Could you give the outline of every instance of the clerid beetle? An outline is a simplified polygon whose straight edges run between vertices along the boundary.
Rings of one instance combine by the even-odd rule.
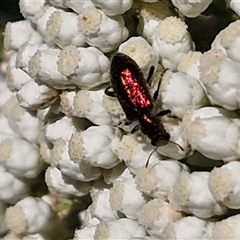
[[[143,134],[144,134],[150,138],[152,145],[156,147],[149,157],[147,161],[146,166],[147,167],[150,157],[157,147],[165,145],[171,142],[172,143],[176,144],[183,150],[181,146],[176,143],[170,141],[170,135],[165,130],[163,125],[157,115],[164,115],[170,112],[170,110],[166,110],[161,112],[155,116],[152,114],[153,106],[153,101],[146,84],[151,77],[153,72],[153,68],[151,68],[149,75],[146,81],[141,70],[137,64],[133,59],[126,55],[122,53],[118,53],[113,56],[111,63],[110,75],[111,77],[111,86],[106,89],[105,92],[108,95],[117,97],[125,113],[127,118],[130,122],[133,121],[138,120],[139,124],[132,131],[132,133],[136,131],[139,127]],[[110,91],[111,87],[114,90]]]

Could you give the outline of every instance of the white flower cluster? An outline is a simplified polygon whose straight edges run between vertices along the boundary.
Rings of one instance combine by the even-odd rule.
[[[36,1],[20,0],[20,10],[25,20],[6,24],[4,46],[11,53],[6,75],[7,81],[1,76],[0,85],[0,237],[6,239],[64,239],[82,240],[87,239],[164,239],[240,239],[240,161],[240,55],[240,20],[234,21],[217,35],[209,51],[202,53],[196,50],[183,17],[197,17],[210,6],[213,0],[115,0],[40,0]],[[155,68],[149,91],[153,97],[161,80],[158,98],[154,103],[153,114],[169,109],[172,113],[159,119],[171,137],[169,143],[154,150],[148,138],[139,130],[132,135],[131,131],[138,123],[129,123],[116,97],[107,96],[104,92],[110,81],[111,58],[118,51],[133,58],[147,79],[150,71]],[[229,0],[228,6],[239,15],[240,12],[239,0]],[[149,167],[144,166],[149,159]],[[177,11],[182,18],[176,16]],[[168,69],[163,72],[162,67]]]

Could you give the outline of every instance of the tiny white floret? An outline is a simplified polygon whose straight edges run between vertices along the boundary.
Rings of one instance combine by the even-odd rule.
[[[162,199],[154,198],[154,199],[149,201],[141,208],[140,213],[138,218],[138,222],[145,227],[146,230],[150,235],[152,239],[160,239],[162,236],[162,230],[170,223],[172,223],[179,219],[183,217],[181,212],[180,212],[172,206],[167,202],[163,201]]]
[[[168,68],[172,70],[175,70],[179,62],[181,55],[191,50],[193,50],[194,46],[189,33],[187,30],[187,25],[183,21],[176,17],[166,17],[163,21],[159,23],[153,36],[153,48],[159,55],[162,59],[162,63],[164,68]]]
[[[162,234],[162,240],[177,239],[191,240],[194,239],[222,239],[222,234],[220,238],[212,238],[212,233],[214,226],[215,228],[215,223],[213,222],[205,221],[194,216],[187,216],[175,222],[171,223],[163,229]]]
[[[24,234],[28,233],[32,234],[37,233],[42,231],[51,223],[53,215],[53,211],[50,206],[46,202],[39,198],[30,197],[26,197],[20,201],[14,206],[8,208],[6,212],[6,219],[7,225],[11,231],[12,231],[17,234]]]
[[[191,213],[196,216],[202,218],[208,218],[212,217],[216,215],[221,215],[225,213],[227,209],[223,204],[219,204],[213,196],[210,190],[208,185],[209,177],[209,172],[192,172],[191,174],[187,172],[182,172],[177,179],[175,184],[169,197],[170,201],[170,204],[183,211],[187,213]]]
[[[187,110],[192,110],[197,109],[204,106],[208,104],[207,97],[203,88],[199,82],[194,78],[187,75],[183,73],[179,72],[174,73],[169,70],[164,75],[162,79],[160,89],[162,104],[162,109],[171,109],[171,113],[175,116],[182,118]]]
[[[240,164],[238,161],[234,161],[226,164],[219,168],[214,168],[210,173],[209,182],[209,186],[212,193],[214,197],[217,201],[222,203],[228,207],[228,208],[235,209],[239,209],[240,207],[240,200],[239,202],[240,196],[240,180],[239,178]]]
[[[171,0],[173,5],[184,15],[187,17],[191,18],[195,18],[196,17],[206,10],[210,4],[211,4],[213,0]]]
[[[112,17],[105,15],[102,11],[95,8],[86,8],[79,16],[79,29],[85,34],[86,38],[86,42],[91,46],[99,48],[104,53],[110,52],[117,48],[128,36],[128,31],[126,27],[123,19],[121,15],[112,16]]]
[[[107,125],[103,125],[99,126],[92,126],[80,133],[76,133],[72,136],[71,140],[77,148],[69,148],[70,152],[71,159],[80,164],[82,161],[90,165],[95,167],[99,167],[108,169],[113,167],[117,165],[120,161],[114,153],[112,149],[112,144],[117,141],[119,141],[119,137],[116,133],[116,130]]]
[[[110,190],[110,199],[109,197],[110,204],[113,210],[118,211],[126,215],[128,218],[133,219],[137,219],[139,215],[139,211],[142,207],[149,199],[149,198],[138,190],[135,181],[134,177],[131,178],[123,180],[118,180],[113,183],[113,187]]]
[[[137,37],[132,37],[120,45],[118,51],[127,55],[133,59],[138,65],[143,72],[144,73],[144,77],[147,79],[149,72],[149,71],[152,66],[157,70],[159,57],[152,48],[150,44],[143,38],[139,36]]]
[[[143,227],[138,224],[138,222],[127,218],[122,218],[117,220],[109,222],[104,222],[99,224],[94,235],[94,239],[98,240],[105,239],[103,240],[121,239],[130,240],[135,238],[133,237],[142,237],[146,236],[146,233]]]
[[[73,102],[74,111],[73,109],[73,115],[79,117],[84,117],[91,121],[93,123],[97,125],[106,125],[104,124],[110,125],[112,122],[110,116],[102,105],[102,102],[104,94],[105,94],[103,89],[101,89],[96,91],[82,90],[78,91],[75,96]]]
[[[233,112],[231,112],[221,108],[211,107],[204,107],[197,110],[189,111],[185,114],[182,120],[182,125],[181,125],[183,133],[193,150],[197,150],[202,154],[207,157],[216,160],[220,160],[229,161],[238,160],[240,155],[239,143],[240,135],[240,127],[239,116]]]

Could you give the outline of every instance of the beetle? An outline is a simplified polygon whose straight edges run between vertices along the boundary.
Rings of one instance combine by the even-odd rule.
[[[170,110],[164,110],[159,113],[155,116],[152,114],[153,106],[153,100],[149,92],[148,88],[146,84],[150,79],[154,70],[153,66],[150,70],[147,80],[145,79],[142,71],[134,60],[128,56],[122,53],[118,53],[113,56],[111,63],[110,73],[111,79],[111,86],[105,89],[105,94],[116,97],[117,97],[119,102],[123,109],[125,113],[126,117],[130,122],[138,120],[139,124],[130,132],[133,133],[140,128],[143,134],[144,134],[151,140],[151,144],[156,147],[155,150],[160,146],[163,146],[169,143],[173,143],[179,146],[182,151],[183,149],[180,145],[174,142],[170,141],[170,135],[165,129],[163,125],[159,120],[158,116],[162,116],[167,114],[171,112]],[[159,85],[155,95],[153,96],[156,100],[160,84]],[[149,157],[147,161],[146,166],[148,165],[149,159],[153,152],[152,152]],[[112,87],[113,91],[109,91]]]

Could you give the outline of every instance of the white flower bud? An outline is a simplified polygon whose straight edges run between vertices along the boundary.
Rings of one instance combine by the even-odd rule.
[[[91,182],[82,182],[72,179],[67,176],[63,175],[59,169],[57,168],[48,167],[45,173],[45,181],[47,185],[50,192],[59,196],[67,198],[75,196],[76,197],[80,197],[84,196],[88,194],[91,188]]]
[[[198,217],[203,218],[209,218],[216,215],[220,215],[224,214],[227,210],[224,206],[220,205],[213,197],[208,185],[209,176],[209,172],[194,172],[190,174],[186,172],[182,172],[177,179],[175,185],[174,184],[170,197],[169,195],[170,204],[183,211],[189,213],[191,213]]]
[[[30,59],[29,64],[29,75],[39,81],[56,89],[74,88],[74,84],[69,81],[69,79],[60,72],[58,64],[59,59],[59,55],[61,51],[60,49],[52,48],[47,48],[49,49],[37,50],[35,53]]]
[[[110,125],[112,122],[109,115],[103,107],[102,104],[103,97],[105,93],[103,89],[96,91],[82,90],[78,91],[74,98],[73,105],[74,109],[73,111],[73,115],[79,117],[84,117],[91,121],[93,123],[97,125],[106,125],[104,124]]]
[[[212,46],[212,50],[216,50],[217,49],[222,51],[229,59],[237,62],[240,63],[240,58],[239,56],[240,52],[238,46],[239,46],[240,38],[240,33],[239,35],[240,27],[240,20],[236,20],[230,24],[225,28],[217,35],[212,43],[211,48]],[[233,1],[234,0],[230,1],[233,2]],[[238,3],[237,3],[238,5],[240,4]]]
[[[133,4],[133,0],[128,0],[110,1],[92,0],[93,4],[101,9],[105,14],[110,16],[119,15],[124,13],[131,8],[132,4]]]
[[[62,91],[62,92],[59,97],[60,97],[60,105],[63,112],[67,117],[72,117],[73,115],[73,102],[76,95],[76,92],[74,91],[65,90],[67,91]]]
[[[52,104],[56,99],[57,95],[58,97],[58,92],[55,90],[45,85],[41,85],[36,83],[34,80],[30,80],[21,87],[17,94],[17,98],[21,107],[31,110],[36,110],[40,108],[45,108]]]
[[[69,177],[69,178],[85,182],[88,182],[97,179],[101,176],[102,172],[101,168],[96,168],[89,165],[90,164],[83,163],[79,164],[74,162],[71,160],[68,152],[71,147],[72,143],[68,144],[70,142],[66,141],[65,141],[61,138],[60,138],[55,141],[53,145],[53,149],[51,151],[50,163],[53,167],[57,166],[61,172],[63,174]]]
[[[158,1],[154,3],[149,1],[145,1],[141,3],[139,14],[140,18],[139,19],[139,24],[137,28],[137,32],[142,36],[150,43],[152,44],[153,38],[154,33],[156,30],[157,25],[165,18],[171,16],[173,13],[168,2],[164,1]]]
[[[179,62],[179,60],[182,54],[187,52],[193,49],[193,43],[191,39],[190,35],[187,30],[187,25],[182,21],[178,18],[174,17],[166,17],[163,21],[159,23],[154,34],[153,39],[153,48],[159,55],[162,59],[162,63],[164,68],[168,68],[172,70],[175,70]]]
[[[28,193],[29,189],[28,184],[22,179],[17,178],[6,170],[1,164],[0,166],[0,198],[1,202],[10,203],[10,204],[14,204],[21,199]]]
[[[133,59],[138,65],[143,72],[144,74],[145,79],[148,77],[149,71],[152,66],[156,69],[157,69],[158,65],[159,56],[154,52],[152,48],[147,41],[143,38],[139,36],[140,37],[132,37],[120,45],[118,51],[127,55]]]
[[[240,75],[240,62],[233,61],[228,59],[226,55],[220,50],[216,49],[217,50],[211,50],[203,54],[200,64],[200,81],[202,82],[206,89],[207,94],[212,104],[221,106],[229,110],[234,110],[239,109],[240,101],[239,93],[240,89],[240,84],[238,80]]]
[[[93,47],[84,48],[82,47],[77,48],[77,47],[71,45],[64,48],[59,54],[57,64],[58,70],[62,75],[68,79],[69,83],[72,83],[82,89],[91,88],[99,85],[108,81],[110,63],[108,58],[99,50]]]
[[[183,133],[187,139],[188,143],[191,145],[192,149],[198,151],[205,156],[212,159],[217,160],[231,161],[239,159],[240,153],[239,145],[240,133],[240,125],[238,115],[234,113],[220,108],[212,107],[205,107],[200,109],[192,111],[188,111],[184,116],[182,120],[182,125]]]
[[[20,89],[23,84],[33,79],[26,73],[22,70],[20,68],[16,67],[17,55],[17,54],[18,53],[14,52],[10,55],[10,59],[8,65],[6,69],[8,71],[6,72],[8,83],[7,81],[8,86],[12,91],[16,91]],[[24,45],[23,43],[22,47]]]
[[[18,21],[13,23],[9,22],[6,25],[5,29],[4,46],[7,51],[14,50],[18,50],[22,44],[27,43],[30,38],[30,37],[34,30],[32,26],[30,21],[24,20],[20,21]]]
[[[48,35],[48,39],[53,42],[61,48],[63,48],[71,44],[79,47],[81,46],[85,46],[86,44],[85,39],[85,35],[81,32],[79,31],[78,26],[78,15],[74,13],[70,12],[63,12],[55,11],[50,16],[46,26],[46,31]]]
[[[47,24],[51,15],[55,12],[64,12],[62,9],[54,7],[50,5],[46,5],[41,8],[41,9],[35,16],[33,20],[34,23],[36,24],[37,28],[38,31],[46,43],[50,46],[55,46],[55,43],[50,39],[49,38],[49,34],[47,30]]]
[[[161,237],[162,240],[177,239],[191,240],[194,239],[222,239],[222,235],[220,235],[220,238],[212,238],[212,230],[214,227],[214,223],[202,220],[198,218],[193,216],[188,216],[190,217],[185,217],[173,223],[171,223],[163,229]]]
[[[194,78],[179,72],[174,73],[168,70],[164,75],[162,79],[160,88],[162,104],[162,109],[171,109],[171,113],[175,116],[182,118],[187,110],[193,110],[202,107],[208,103],[204,90],[200,83]]]
[[[35,1],[34,2],[30,0],[20,0],[19,2],[19,6],[21,14],[27,19],[32,20],[36,17],[35,16],[40,10],[44,5],[45,4],[45,0],[41,0]]]
[[[29,62],[30,58],[34,55],[37,50],[49,49],[47,45],[42,43],[36,44],[24,43],[26,44],[21,45],[17,53],[17,57],[15,61],[16,63],[16,67],[19,68],[28,74],[30,73],[29,70]]]
[[[81,164],[81,162],[87,163],[92,166],[104,168],[108,169],[113,167],[117,165],[120,161],[114,153],[112,149],[112,144],[117,141],[119,141],[119,137],[115,135],[116,130],[115,130],[107,125],[102,125],[100,126],[93,126],[82,132],[73,134],[71,140],[71,148],[69,148],[69,152],[71,159],[77,163]]]
[[[200,60],[202,56],[202,54],[201,52],[193,51],[189,51],[188,53],[182,54],[179,60],[179,63],[177,67],[177,70],[185,74],[198,80],[200,79],[200,74],[199,70]]]
[[[184,15],[187,17],[192,18],[198,17],[197,16],[201,13],[205,11],[212,2],[214,0],[183,0],[185,1],[179,0],[171,0],[173,5]]]
[[[145,193],[145,194],[154,198],[159,198],[166,201],[170,192],[172,189],[177,179],[181,172],[189,171],[188,170],[187,166],[182,164],[177,161],[171,160],[163,160],[152,166],[147,168],[141,168],[137,171],[136,178],[136,182],[137,186],[140,191]]]
[[[9,124],[13,130],[25,139],[30,142],[36,143],[38,142],[41,131],[41,124],[38,118],[37,119],[34,115],[23,108],[19,106],[18,102],[16,98],[17,97],[13,97],[7,102],[6,102],[2,109],[2,111],[7,118],[9,122]]]
[[[38,198],[28,197],[26,197],[20,201],[14,206],[13,207],[9,207],[6,211],[6,220],[8,228],[13,232],[17,234],[36,233],[43,231],[51,222],[52,220],[53,212],[50,206],[44,201]]]
[[[162,235],[161,236],[162,231],[167,224],[174,222],[179,219],[182,218],[182,214],[176,209],[163,200],[156,198],[154,199],[149,201],[144,205],[140,211],[138,219],[138,222],[145,227],[146,230],[150,236],[154,239],[160,239]]]
[[[236,13],[239,15],[240,15],[240,2],[237,0],[230,0],[229,3],[230,8]]]
[[[128,37],[128,31],[125,25],[123,18],[119,15],[110,17],[105,15],[102,11],[95,8],[88,8],[83,10],[83,11],[79,16],[79,26],[80,30],[85,34],[86,38],[86,42],[91,46],[99,48],[101,51],[106,53],[115,50],[118,46],[122,42]]]
[[[98,191],[92,198],[92,203],[89,207],[91,213],[93,218],[94,217],[96,218],[101,222],[108,222],[116,220],[119,218],[117,211],[115,211],[111,208],[109,200],[110,196],[110,190],[106,189],[103,191]]]
[[[77,130],[74,126],[71,118],[65,117],[63,117],[55,122],[46,126],[45,129],[45,136],[48,141],[52,143],[58,139],[61,138],[66,141],[70,139],[72,134],[77,132]]]
[[[41,159],[39,157],[39,153],[37,148],[28,142],[22,139],[14,139],[6,138],[3,140],[1,140],[0,145],[0,161],[6,169],[8,171],[14,175],[14,176],[19,177],[33,178],[37,176],[41,171],[43,167],[43,163]]]
[[[149,161],[149,165],[152,165],[158,162],[161,158],[154,150],[153,154],[150,156],[150,154],[151,154],[154,149],[152,145],[143,139],[143,138],[138,140],[136,136],[137,135],[130,134],[128,135],[124,135],[121,141],[115,145],[114,150],[119,159],[123,160],[128,167],[129,170],[134,174],[136,174],[136,171],[147,163],[148,158],[150,157]]]
[[[229,217],[221,221],[217,222],[214,229],[213,230],[211,239],[240,239],[240,214],[237,214],[237,215]]]
[[[130,240],[134,238],[135,237],[142,237],[146,236],[146,233],[143,227],[138,224],[137,221],[132,220],[127,218],[122,218],[115,221],[107,222],[100,223],[97,227],[94,237],[95,240],[99,240],[103,239],[106,240],[119,239]]]
[[[159,23],[160,22],[156,19],[157,20],[152,19],[150,20],[145,20],[147,22],[143,22],[144,20],[140,18],[138,28],[138,32],[140,32],[143,37],[150,43],[152,44],[153,41],[154,31],[156,31],[157,27]]]
[[[132,177],[121,181],[120,180],[116,180],[113,184],[113,186],[110,190],[110,199],[109,197],[110,204],[113,210],[118,211],[126,215],[127,217],[128,218],[133,219],[137,219],[139,215],[139,211],[142,207],[142,206],[150,199],[138,190],[136,185],[135,180],[132,175]]]
[[[214,197],[217,201],[222,203],[228,207],[228,208],[235,209],[239,209],[240,207],[240,186],[239,188],[240,182],[239,175],[240,167],[240,163],[236,161],[234,161],[227,164],[226,164],[219,168],[215,168],[211,171],[209,179],[209,186],[212,193]]]

